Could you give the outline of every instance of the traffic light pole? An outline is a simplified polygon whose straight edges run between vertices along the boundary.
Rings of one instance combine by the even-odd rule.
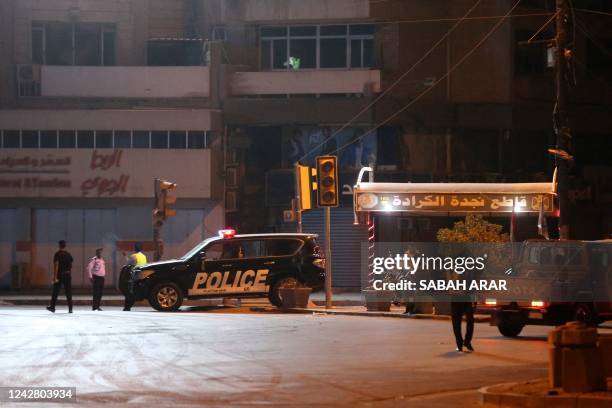
[[[325,305],[326,309],[332,309],[332,276],[331,253],[332,255],[331,246],[331,207],[327,206],[329,207],[325,207],[325,226],[326,242],[325,277]]]
[[[162,256],[162,249],[160,241],[161,229],[161,225],[157,222],[153,222],[153,232],[154,254],[154,261],[156,262],[160,260]],[[155,178],[154,181],[154,208],[157,207],[159,198],[158,195],[158,188],[159,179]]]

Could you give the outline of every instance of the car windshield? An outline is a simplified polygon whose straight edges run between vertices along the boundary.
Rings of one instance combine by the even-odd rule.
[[[183,256],[179,259],[184,261],[189,259],[193,257],[193,256],[201,251],[206,245],[215,240],[219,238],[208,238],[195,246]]]

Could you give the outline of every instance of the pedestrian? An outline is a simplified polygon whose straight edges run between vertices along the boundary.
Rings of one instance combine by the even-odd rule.
[[[105,261],[102,256],[102,248],[96,249],[96,254],[90,261],[87,267],[89,278],[93,286],[93,292],[92,311],[103,311],[100,307],[103,291],[105,279]]]
[[[473,302],[469,301],[463,301],[462,299],[452,300],[451,304],[452,322],[453,330],[456,342],[456,351],[461,352],[464,346],[469,352],[475,351],[471,343],[474,330],[474,313]],[[463,315],[466,317],[466,333],[464,338],[462,335],[462,331],[461,326]]]
[[[123,311],[130,311],[135,301],[134,297],[129,287],[129,275],[125,276],[127,271],[131,271],[132,267],[145,265],[147,262],[147,258],[142,252],[142,245],[139,243],[134,243],[134,253],[128,256],[123,250],[122,253],[126,258],[126,266],[122,269],[120,279],[120,286],[124,286],[125,288],[124,292],[125,300]]]
[[[73,313],[73,308],[71,286],[71,273],[73,258],[70,253],[66,249],[66,241],[61,239],[58,243],[59,249],[54,255],[53,262],[53,288],[51,300],[51,304],[46,309],[54,313],[58,295],[61,286],[65,287],[64,288],[67,300],[69,313]]]

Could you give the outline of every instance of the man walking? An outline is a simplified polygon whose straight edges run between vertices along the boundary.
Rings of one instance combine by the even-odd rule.
[[[147,261],[146,255],[142,253],[142,247],[140,243],[134,243],[134,253],[128,256],[124,251],[123,254],[126,258],[126,266],[122,269],[120,277],[120,287],[124,293],[125,299],[124,307],[123,311],[130,311],[135,301],[133,294],[130,292],[129,283],[129,274],[133,267],[145,265]]]
[[[470,301],[464,301],[464,299],[454,299],[451,303],[452,322],[453,330],[457,346],[456,350],[460,352],[462,351],[464,346],[469,352],[475,351],[474,350],[471,343],[474,330],[474,314],[473,303]],[[466,315],[466,333],[464,338],[462,335],[461,324],[463,315]]]
[[[93,295],[92,310],[103,311],[100,307],[103,292],[105,277],[105,262],[102,256],[102,248],[98,248],[96,251],[96,256],[91,259],[88,265],[87,269],[90,281],[92,282],[93,288]]]
[[[66,295],[69,313],[72,313],[73,306],[71,288],[71,270],[73,261],[73,257],[71,255],[66,249],[66,243],[63,239],[58,242],[59,250],[54,254],[53,263],[53,287],[51,303],[47,308],[50,312],[55,312],[55,308],[60,288],[63,284]]]

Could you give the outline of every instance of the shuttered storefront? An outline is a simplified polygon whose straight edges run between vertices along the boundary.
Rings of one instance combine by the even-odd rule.
[[[367,241],[367,225],[353,225],[353,213],[352,208],[331,208],[332,265],[333,288],[361,288],[360,270],[361,254],[361,244]],[[315,233],[319,235],[319,243],[323,248],[326,244],[324,217],[324,209],[318,209],[303,213],[303,232],[308,233]]]

